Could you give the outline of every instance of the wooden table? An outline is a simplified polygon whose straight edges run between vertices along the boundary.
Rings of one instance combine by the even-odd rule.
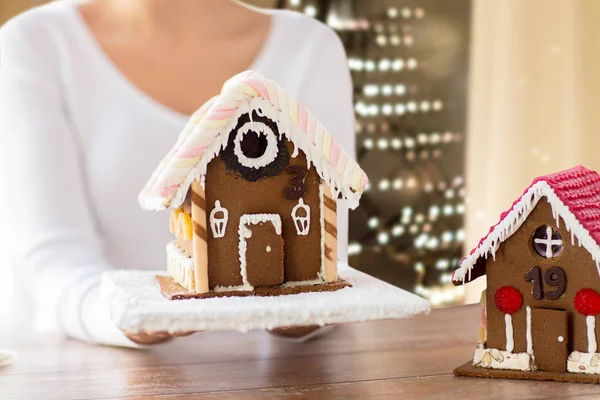
[[[452,369],[471,358],[478,329],[479,309],[475,305],[437,310],[430,315],[409,319],[350,324],[338,327],[326,336],[306,343],[295,343],[260,332],[242,334],[234,332],[212,333],[199,333],[144,351],[91,346],[77,342],[37,336],[0,334],[0,347],[17,349],[20,354],[18,361],[11,366],[0,369],[0,399],[105,399],[109,398],[212,399],[330,398],[447,399],[597,399],[600,395],[600,386],[596,385],[461,378],[452,376]]]

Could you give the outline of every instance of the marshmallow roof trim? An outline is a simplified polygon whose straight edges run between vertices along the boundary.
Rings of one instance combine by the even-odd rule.
[[[177,207],[183,202],[193,180],[203,181],[207,165],[227,144],[229,133],[235,126],[240,115],[260,108],[266,115],[275,117],[280,133],[306,154],[309,165],[314,165],[320,177],[328,183],[334,193],[348,200],[350,208],[355,208],[368,181],[366,174],[333,137],[312,115],[309,111],[297,102],[292,95],[285,91],[276,83],[253,71],[247,71],[235,76],[225,83],[220,94],[207,102],[193,115],[181,134],[175,145],[155,170],[138,197],[140,205],[146,210],[163,210],[170,207]]]

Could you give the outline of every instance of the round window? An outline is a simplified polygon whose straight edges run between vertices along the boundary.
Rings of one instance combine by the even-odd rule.
[[[230,132],[226,148],[221,152],[220,157],[225,163],[228,170],[248,181],[257,181],[265,178],[279,175],[287,167],[289,160],[289,153],[283,135],[279,132],[277,123],[269,118],[254,111],[251,119],[249,114],[244,114],[239,117],[237,126]]]
[[[559,256],[563,250],[563,241],[559,231],[550,226],[542,225],[535,230],[533,237],[532,246],[537,254],[545,258],[554,258]]]
[[[237,157],[240,164],[246,167],[258,169],[266,166],[272,163],[277,157],[279,149],[278,146],[278,138],[268,125],[258,122],[248,122],[239,129],[234,139],[234,152]]]

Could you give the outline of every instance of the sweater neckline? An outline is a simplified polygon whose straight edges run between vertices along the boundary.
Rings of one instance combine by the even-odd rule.
[[[147,93],[139,87],[125,75],[109,56],[105,52],[102,48],[81,14],[78,7],[79,0],[70,1],[70,8],[73,19],[77,28],[82,33],[73,36],[81,38],[85,42],[84,45],[93,52],[101,67],[106,69],[126,90],[131,96],[160,114],[173,121],[182,124],[189,120],[190,115],[182,113],[163,103]],[[272,16],[269,29],[265,39],[259,51],[250,65],[247,69],[254,70],[261,70],[269,56],[276,38],[277,23],[276,12],[268,10],[255,10],[266,13]]]

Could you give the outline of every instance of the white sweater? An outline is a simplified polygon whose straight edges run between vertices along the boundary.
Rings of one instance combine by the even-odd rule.
[[[3,260],[9,260],[17,282],[13,288],[17,298],[12,304],[13,318],[24,317],[28,321],[36,321],[38,327],[61,329],[66,335],[91,342],[126,345],[130,344],[110,321],[106,307],[99,294],[101,272],[111,269],[144,269],[163,270],[165,266],[165,244],[172,239],[168,229],[168,213],[143,212],[137,202],[137,196],[150,174],[174,143],[188,117],[172,110],[146,95],[126,78],[102,51],[79,13],[76,2],[61,1],[31,10],[7,23],[0,31],[0,239]],[[333,31],[309,17],[286,11],[275,11],[268,39],[252,68],[281,84],[315,115],[350,153],[354,153],[354,122],[350,76],[343,46]],[[346,258],[347,236],[340,234],[340,259]],[[347,212],[340,212],[339,232],[347,232]],[[6,261],[0,265],[6,277]]]

